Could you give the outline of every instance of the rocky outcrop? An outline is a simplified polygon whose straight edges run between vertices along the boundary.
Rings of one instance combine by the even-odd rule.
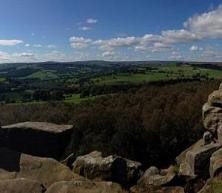
[[[49,157],[57,159],[60,159],[63,154],[68,143],[71,135],[73,131],[73,125],[58,125],[50,123],[36,122],[25,122],[7,126],[3,126],[0,130],[0,146],[4,146],[14,150],[32,155],[36,156],[45,157]]]
[[[91,153],[84,156],[79,156],[76,160],[73,165],[73,170],[74,172],[87,178],[88,179],[93,179],[109,181],[117,182],[124,185],[129,184],[132,182],[130,181],[135,181],[140,177],[141,173],[141,165],[140,163],[125,159],[119,156],[113,156],[113,155],[106,157],[102,157],[102,153],[100,152],[95,151]]]
[[[212,186],[218,185],[214,180],[215,176],[221,178],[222,170],[222,89],[222,84],[219,90],[213,92],[209,97],[207,103],[203,107],[203,124],[205,128],[205,131],[203,135],[203,138],[183,152],[176,158],[177,165],[179,166],[179,177],[184,180],[184,187],[186,193],[195,192],[206,193],[217,192]],[[205,181],[211,177],[212,179],[207,182]]]
[[[41,184],[45,186],[46,188],[53,184],[53,183],[65,180],[70,180],[77,179],[75,180],[83,179],[83,178],[75,174],[67,167],[55,160],[50,158],[44,158],[36,157],[25,154],[20,153],[3,148],[1,148],[0,151],[0,166],[1,170],[0,175],[0,179],[12,179],[23,178],[39,182]]]
[[[121,186],[115,183],[111,182],[101,182],[83,181],[63,181],[54,184],[45,192],[48,193],[128,193],[124,190],[123,190]]]
[[[143,175],[143,171],[141,170],[142,166],[143,165],[139,162],[133,161],[128,159],[124,159],[126,162],[126,182],[129,184],[135,184],[139,178]]]
[[[165,186],[173,185],[175,180],[176,180],[176,174],[174,166],[172,166],[165,170],[160,170],[160,171],[155,167],[151,166],[153,167],[151,167],[145,171],[144,175],[138,180],[137,185],[132,188],[131,189],[132,192],[140,192],[149,191],[153,191],[160,188],[160,187]]]
[[[141,163],[133,161],[114,155],[103,157],[101,152],[95,151],[86,155],[77,157],[75,161],[75,152],[59,163],[56,159],[60,159],[69,141],[69,137],[73,134],[73,126],[67,125],[57,125],[49,123],[29,122],[2,127],[0,130],[0,147],[4,146],[9,148],[5,148],[0,148],[0,192],[7,193],[101,193],[127,193],[126,188],[132,193],[222,193],[222,89],[222,84],[219,90],[212,93],[209,97],[207,102],[203,107],[203,120],[205,131],[203,138],[180,154],[176,159],[176,166],[171,166],[167,169],[163,170],[157,168],[153,166],[143,172]],[[7,149],[10,148],[15,150]]]
[[[222,89],[220,88],[219,90],[215,91],[210,95],[209,96],[207,103],[203,106],[203,121],[205,129],[211,133],[215,138],[217,140],[222,144]]]
[[[133,193],[184,193],[184,188],[179,186],[168,186],[170,187],[165,187],[154,190],[142,189],[134,189],[130,192]]]
[[[35,181],[27,179],[21,178],[20,179],[6,180],[4,180],[0,181],[0,192],[3,193],[43,193],[45,190],[45,188],[39,183]]]
[[[204,145],[204,143],[202,139],[200,139],[200,140],[196,142],[196,143],[192,145],[181,153],[181,154],[176,157],[176,161],[177,165],[183,167],[183,165],[187,164],[186,163],[186,156],[187,152],[192,151],[194,151],[200,148]]]
[[[219,175],[221,176],[222,174],[222,149],[220,149],[214,153],[213,154],[210,159],[210,175],[212,178]]]
[[[188,176],[192,177],[199,176],[205,176],[205,177],[209,176],[209,172],[210,158],[212,154],[216,151],[221,148],[221,144],[218,144],[214,143],[216,144],[211,144],[203,146],[199,148],[195,148],[187,152],[186,155],[185,159],[181,165],[180,166],[179,174],[183,176]]]
[[[222,191],[222,181],[218,179],[214,178],[215,179],[209,179],[202,189],[197,193],[221,193]]]

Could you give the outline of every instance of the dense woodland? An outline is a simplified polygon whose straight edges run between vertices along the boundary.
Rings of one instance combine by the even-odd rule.
[[[138,88],[133,88],[127,91],[116,94],[99,97],[92,101],[85,101],[78,105],[59,102],[54,102],[43,104],[1,104],[0,109],[0,120],[3,125],[19,122],[28,121],[45,121],[57,123],[71,124],[75,124],[75,132],[66,153],[67,154],[74,152],[76,156],[82,154],[88,153],[93,150],[97,150],[101,151],[105,154],[117,154],[135,160],[141,161],[146,166],[150,165],[165,166],[173,162],[175,156],[202,136],[203,130],[201,119],[201,109],[207,98],[210,93],[217,88],[220,82],[219,80],[197,81],[173,83],[171,82],[164,84],[148,85]]]

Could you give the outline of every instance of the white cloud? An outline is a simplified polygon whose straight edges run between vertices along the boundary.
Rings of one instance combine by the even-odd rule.
[[[118,38],[114,38],[106,40],[100,40],[94,41],[93,45],[94,44],[100,46],[100,49],[108,51],[110,51],[116,48],[120,48],[136,46],[139,42],[139,41],[140,40],[135,37],[127,37],[123,38],[119,37]]]
[[[10,57],[8,53],[0,51],[0,62],[3,62],[9,60]]]
[[[180,29],[182,30],[171,30],[163,31],[162,33],[162,37],[161,37],[163,42],[170,43],[170,44],[179,43],[184,43],[196,41],[201,39],[199,38],[201,37],[197,37],[199,36],[191,32],[184,29]]]
[[[217,9],[198,15],[196,15],[190,18],[184,23],[184,27],[191,31],[193,33],[194,33],[202,38],[222,38],[222,5],[217,8]]]
[[[40,44],[34,44],[33,47],[38,48],[44,47]]]
[[[51,49],[55,49],[56,47],[56,46],[52,44],[48,44],[50,45],[47,45],[47,48]]]
[[[83,31],[88,31],[92,29],[92,28],[87,26],[83,26],[78,28]]]
[[[203,49],[203,48],[196,45],[192,45],[190,48],[190,51],[195,51],[193,52],[198,51],[202,51]]]
[[[86,21],[87,24],[95,24],[99,21],[96,19],[92,18],[88,18]]]
[[[21,40],[0,40],[0,46],[13,46],[23,43],[23,41]]]
[[[183,58],[180,53],[176,51],[172,51],[171,55],[168,57],[168,59],[173,60],[182,60]]]
[[[17,53],[13,54],[13,56],[18,57],[28,57],[29,58],[34,56],[34,54],[29,52],[25,52],[21,53]]]
[[[30,44],[25,44],[25,47],[30,47]]]
[[[74,37],[72,37],[69,39],[71,47],[79,49],[86,48],[87,48],[92,41],[91,39],[85,39],[87,38],[72,36]]]
[[[205,38],[222,38],[222,5],[216,9],[194,16],[190,18],[184,23],[183,28],[179,29],[164,30],[158,34],[146,34],[142,36],[137,36],[119,37],[107,39],[103,39],[93,40],[81,37],[79,38],[75,37],[72,41],[70,40],[71,46],[74,48],[83,48],[91,46],[98,48],[103,51],[102,55],[108,55],[115,52],[118,49],[129,49],[139,52],[161,52],[172,51],[174,47],[178,44],[186,44],[195,43],[204,39]],[[203,51],[203,48],[196,45],[190,46],[190,51]],[[181,55],[171,53],[170,58],[181,58]],[[90,18],[85,23],[96,23],[98,20]]]
[[[111,51],[105,51],[107,52],[103,52],[102,55],[102,56],[106,58],[113,59],[115,56],[115,52]]]

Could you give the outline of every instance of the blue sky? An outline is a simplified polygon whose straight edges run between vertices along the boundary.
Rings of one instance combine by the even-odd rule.
[[[0,62],[17,62],[52,61],[101,60],[184,60],[207,61],[222,61],[222,1],[216,0],[108,0],[20,0],[1,0],[0,13]]]

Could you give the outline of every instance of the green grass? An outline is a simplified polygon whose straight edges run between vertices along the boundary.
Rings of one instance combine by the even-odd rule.
[[[131,83],[135,83],[150,82],[162,80],[169,80],[181,78],[191,78],[196,75],[198,74],[203,75],[208,75],[209,78],[220,79],[222,78],[222,72],[221,70],[217,70],[200,68],[195,68],[191,66],[187,65],[178,66],[174,65],[169,65],[165,66],[161,66],[156,69],[151,71],[147,71],[145,74],[139,73],[121,73],[113,75],[104,76],[92,79],[93,82],[97,85],[111,85],[116,84]]]
[[[96,98],[100,96],[91,96],[82,98],[81,99],[80,94],[72,94],[74,95],[66,96],[66,97],[64,101],[66,103],[71,103],[78,104],[82,102],[82,101],[86,101],[95,99]]]
[[[222,79],[222,71],[220,70],[206,69],[201,69],[201,72],[204,73],[208,73],[210,78],[221,79]]]
[[[4,77],[0,77],[0,83],[4,83],[6,80]]]
[[[56,79],[60,78],[52,71],[44,70],[45,71],[41,70],[43,71],[39,71],[32,74],[24,78],[27,79],[34,79],[45,80]]]
[[[95,96],[91,96],[82,98],[81,99],[80,94],[74,94],[70,95],[67,95],[64,101],[63,101],[64,103],[73,104],[78,104],[84,101],[89,101],[97,98],[98,97],[105,96],[103,95]],[[20,104],[24,105],[22,104],[26,105],[39,104],[44,104],[49,102],[45,101],[38,101],[24,102],[20,101],[22,100],[18,100],[14,103],[7,103],[13,105],[20,105]],[[60,102],[62,102],[61,100]]]
[[[123,74],[119,74],[112,76],[106,76],[94,79],[93,82],[96,84],[103,84],[107,85],[116,84],[120,84],[125,82],[128,83],[137,83],[153,81],[159,80],[163,80],[168,79],[167,74],[163,73],[156,73],[138,74],[133,74],[125,73]]]

